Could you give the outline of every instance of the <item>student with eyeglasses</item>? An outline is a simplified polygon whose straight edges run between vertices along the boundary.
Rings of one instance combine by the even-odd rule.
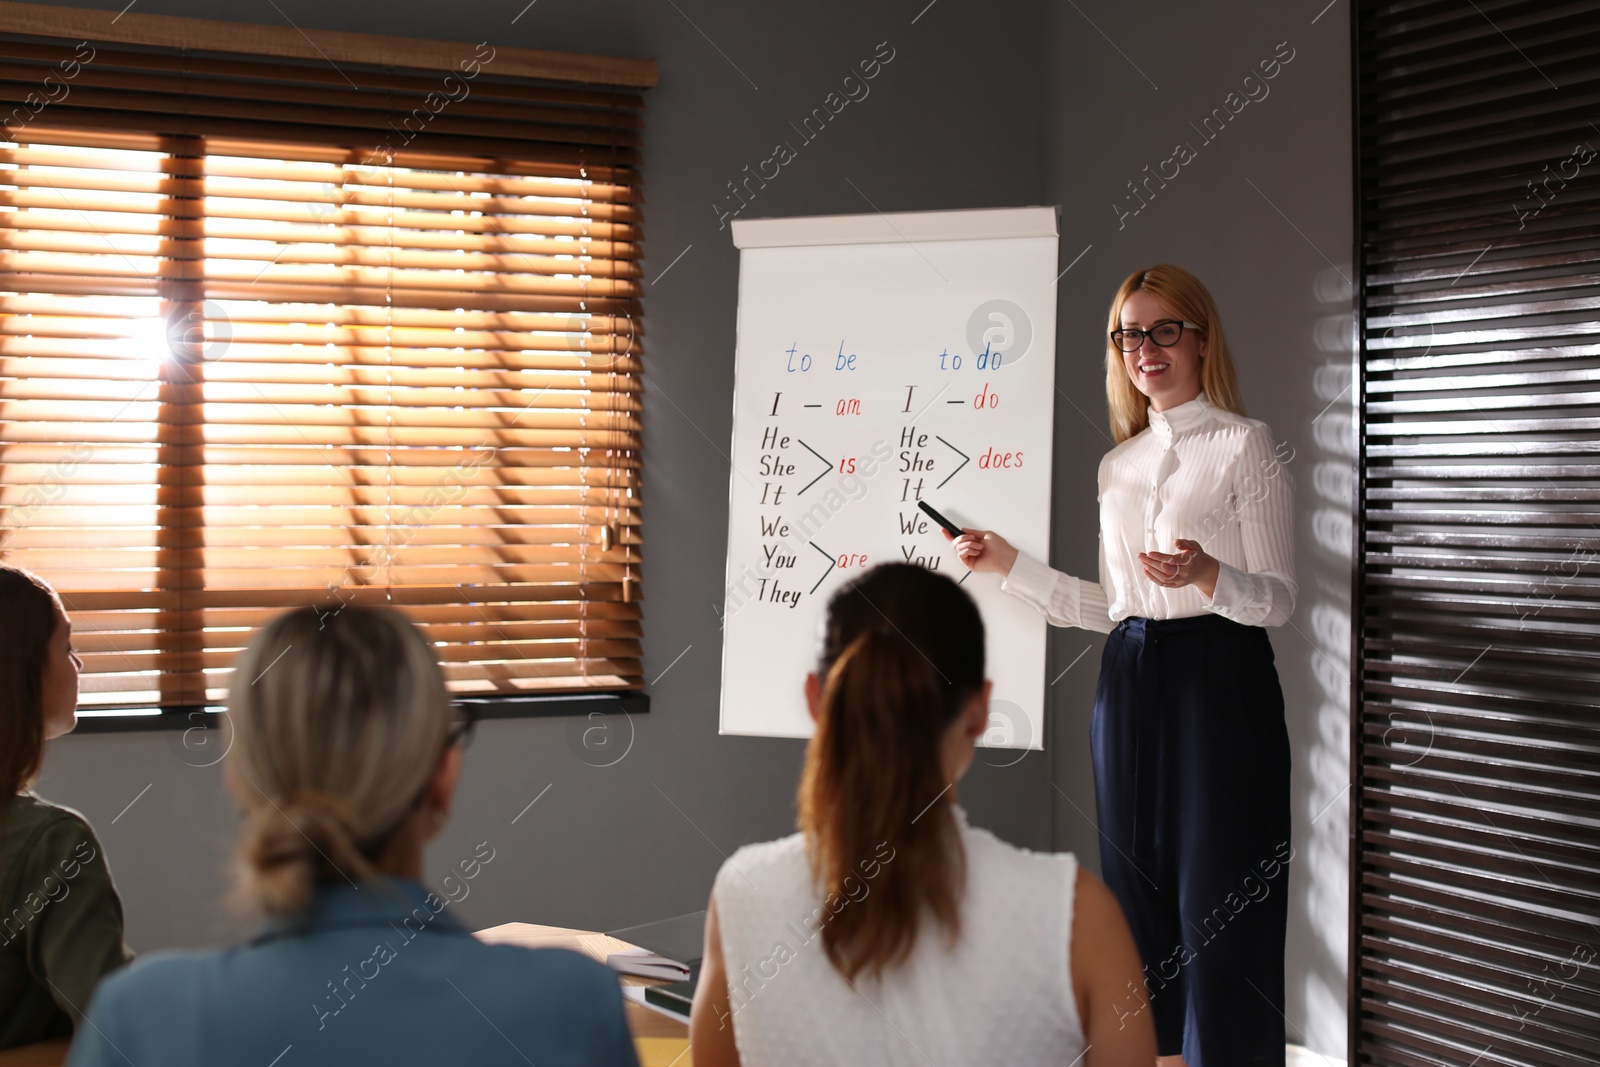
[[[1295,602],[1292,483],[1268,425],[1243,415],[1220,317],[1208,291],[1194,275],[1171,264],[1130,274],[1111,301],[1106,352],[1107,396],[1116,443],[1099,464],[1099,581],[1059,572],[1015,548],[995,531],[969,529],[951,540],[968,568],[1003,575],[1002,588],[1040,610],[1051,623],[1107,633],[1091,726],[1102,874],[1127,916],[1145,968],[1140,1004],[1152,1011],[1162,1064],[1192,1067],[1281,1067],[1285,1060],[1284,963],[1290,847],[1289,750],[1282,693],[1265,627],[1287,623]]]
[[[493,840],[451,860],[438,892],[423,882],[423,850],[448,819],[472,722],[455,716],[435,655],[418,630],[393,609],[348,606],[331,614],[305,608],[280,616],[261,631],[235,663],[230,693],[225,777],[245,816],[240,843],[241,895],[266,915],[264,930],[246,945],[217,951],[154,953],[100,984],[69,1054],[69,1067],[115,1067],[131,1063],[181,1067],[220,1064],[302,1067],[463,1063],[638,1066],[615,973],[575,951],[482,944],[447,910],[445,898],[459,899],[461,878],[492,877]]]

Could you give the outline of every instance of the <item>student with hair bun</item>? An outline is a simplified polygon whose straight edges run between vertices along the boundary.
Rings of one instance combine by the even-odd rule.
[[[125,963],[130,955],[123,943],[123,912],[97,839],[81,814],[42,800],[28,789],[40,772],[44,743],[75,728],[80,663],[71,646],[71,625],[54,590],[39,577],[15,567],[0,564],[0,1050],[71,1034],[100,978]]]
[[[975,603],[954,581],[919,566],[895,562],[876,567],[837,591],[829,600],[816,670],[804,680],[814,723],[799,791],[799,833],[738,850],[717,874],[708,908],[704,958],[690,1024],[695,1067],[920,1063],[1076,1064],[1080,1067],[1151,1067],[1157,1054],[1150,1019],[1131,992],[1141,977],[1134,943],[1110,891],[1069,854],[1031,854],[970,825],[955,792],[989,720],[983,624]]]
[[[247,945],[219,951],[155,953],[100,986],[68,1061],[70,1067],[159,1064],[165,1067],[235,1064],[292,1067],[468,1063],[637,1066],[616,975],[604,966],[572,951],[481,944],[451,914],[440,895],[422,884],[422,851],[449,817],[471,720],[455,719],[437,660],[417,629],[394,610],[347,607],[330,615],[307,607],[279,617],[258,634],[235,664],[228,709],[233,732],[225,776],[245,815],[240,848],[243,896],[266,914],[266,928]],[[457,859],[460,875],[442,879],[448,897],[494,858],[493,841]]]

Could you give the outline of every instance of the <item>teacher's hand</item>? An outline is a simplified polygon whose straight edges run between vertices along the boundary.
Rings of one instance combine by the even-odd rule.
[[[1019,551],[996,532],[964,528],[961,537],[954,537],[946,530],[940,530],[947,541],[952,541],[961,560],[971,571],[996,573],[1003,576],[1008,574]]]
[[[1217,560],[1206,553],[1199,542],[1179,538],[1175,543],[1180,552],[1173,554],[1154,552],[1139,553],[1138,557],[1148,578],[1159,585],[1170,588],[1178,588],[1193,584],[1209,598],[1213,595],[1220,566]]]

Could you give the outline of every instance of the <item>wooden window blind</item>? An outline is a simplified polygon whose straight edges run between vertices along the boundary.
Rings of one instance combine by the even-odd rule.
[[[204,706],[222,698],[233,657],[254,628],[284,607],[394,604],[426,629],[455,691],[476,694],[592,691],[640,686],[640,87],[653,81],[653,64],[615,60],[556,79],[497,75],[520,60],[486,45],[429,43],[445,70],[10,34],[0,40],[0,229],[0,559],[37,570],[59,588],[78,629],[84,708]],[[122,28],[143,32],[186,21],[127,16]],[[627,85],[584,84],[597,71]]]
[[[1355,14],[1360,425],[1354,694],[1350,1039],[1351,1064],[1549,1067],[1600,1063],[1600,323],[1600,9],[1588,2],[1361,0]]]

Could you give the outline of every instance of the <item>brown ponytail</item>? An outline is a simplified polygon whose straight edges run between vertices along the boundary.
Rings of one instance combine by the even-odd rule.
[[[946,730],[984,683],[983,623],[974,603],[956,583],[923,567],[903,563],[878,566],[830,598],[819,673],[824,680],[799,792],[799,814],[816,883],[824,898],[822,944],[835,968],[852,981],[862,970],[877,975],[911,954],[925,908],[953,942],[960,932],[960,901],[965,882],[965,859],[953,811],[954,787],[944,779],[941,755]]]
[[[334,613],[302,609],[277,617],[254,638],[235,664],[228,707],[235,738],[228,754],[230,784],[246,815],[240,848],[243,897],[269,914],[287,916],[307,909],[319,884],[359,884],[378,875],[375,860],[412,810],[447,744],[451,710],[441,671],[426,641],[412,624],[392,609],[346,606]]]

